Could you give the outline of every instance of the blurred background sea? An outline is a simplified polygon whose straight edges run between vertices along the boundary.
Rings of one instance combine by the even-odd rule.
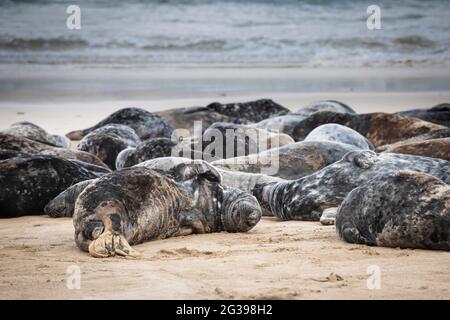
[[[421,1],[417,0],[397,1],[378,0],[374,1],[348,0],[297,0],[275,1],[237,0],[233,1],[179,0],[156,1],[148,0],[94,0],[62,1],[40,0],[36,1],[2,0],[0,4],[0,63],[59,64],[108,64],[131,65],[154,64],[203,64],[292,65],[304,67],[344,67],[410,65],[448,65],[450,60],[450,1],[437,0]],[[70,30],[66,27],[67,7],[70,3],[81,7],[81,30]],[[382,30],[368,30],[366,8],[374,3],[381,8]]]

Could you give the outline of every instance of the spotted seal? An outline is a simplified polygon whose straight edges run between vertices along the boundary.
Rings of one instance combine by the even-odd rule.
[[[99,177],[110,172],[110,170],[105,168],[74,160],[69,160],[53,156],[32,156],[24,158],[17,157],[0,161],[0,207],[0,217],[13,217],[25,215],[36,215],[43,214],[44,207],[50,200],[73,184],[82,181]]]
[[[235,171],[254,173],[260,173],[291,180],[299,178],[313,173],[341,159],[348,152],[354,150],[359,150],[359,148],[351,145],[328,141],[306,141],[287,145],[282,147],[265,151],[257,154],[215,161],[211,162],[215,167]]]
[[[255,198],[249,194],[236,189],[225,189],[221,186],[220,174],[202,166],[180,166],[177,174],[181,182],[177,182],[148,168],[142,167],[126,168],[104,176],[91,183],[79,196],[76,202],[73,219],[75,230],[75,240],[78,247],[94,256],[103,258],[116,255],[135,256],[137,252],[129,246],[147,241],[197,233],[205,233],[225,231],[232,232],[246,232],[255,226],[261,217],[261,209]]]
[[[66,148],[70,148],[70,140],[66,137],[62,135],[56,134],[50,134],[39,126],[33,123],[27,121],[23,121],[12,124],[9,128],[2,131],[3,133],[26,138],[35,141],[56,147]]]
[[[59,194],[53,199],[48,202],[44,208],[44,213],[50,216],[55,218],[62,217],[72,217],[73,215],[76,200],[81,192],[92,182],[97,179],[89,179],[77,183],[71,186]]]
[[[386,144],[390,144],[416,136],[445,128],[445,127],[418,119],[385,113],[352,114],[346,113],[347,114],[323,111],[311,115],[297,124],[293,132],[293,138],[299,141],[304,140],[309,133],[316,128],[321,125],[329,123],[334,123],[343,125],[355,130],[364,136],[376,147]]]
[[[167,120],[174,128],[192,130],[195,121],[202,121],[203,130],[216,122],[225,122],[243,124],[258,122],[264,119],[279,115],[287,114],[290,110],[269,99],[261,99],[259,100],[236,103],[231,103],[223,104],[218,102],[214,102],[204,107],[195,107],[181,108],[157,112],[156,114]]]
[[[448,127],[450,127],[450,103],[442,103],[428,109],[416,109],[398,112],[396,114],[398,115],[412,117],[421,119],[430,122]]]
[[[355,111],[347,105],[341,102],[334,100],[322,100],[320,101],[314,102],[291,113],[285,115],[273,117],[261,121],[251,126],[258,128],[272,130],[276,130],[283,133],[293,136],[293,131],[296,125],[303,120],[312,114],[318,112],[325,111],[329,111],[341,113],[355,113]]]
[[[172,126],[165,120],[159,116],[148,111],[138,108],[124,108],[115,112],[92,127],[81,130],[73,131],[65,135],[72,140],[80,140],[89,133],[108,124],[119,124],[126,125],[132,128],[139,137],[140,139],[144,140],[156,137],[170,137],[173,131]]]
[[[450,252],[450,186],[442,181],[428,174],[406,171],[399,171],[380,174],[366,183],[354,189],[346,196],[338,210],[336,218],[336,230],[340,238],[347,242],[375,246],[445,250]]]
[[[78,150],[88,152],[95,155],[112,169],[116,169],[116,158],[121,151],[129,147],[136,147],[141,141],[132,128],[128,126],[117,124],[109,124],[92,131],[82,138],[77,147]]]
[[[328,166],[317,172],[294,181],[281,182],[258,186],[254,187],[254,194],[262,206],[271,211],[274,215],[283,220],[303,220],[318,221],[324,209],[339,206],[342,201],[351,190],[365,183],[377,174],[393,172],[404,170],[410,170],[430,174],[450,184],[450,162],[438,159],[408,155],[383,153],[378,155],[372,151],[363,151],[352,151],[345,155],[342,160]]]
[[[162,157],[166,157],[171,156],[173,149],[177,144],[168,138],[153,138],[142,142],[135,147],[129,147],[121,151],[117,156],[115,165],[117,169],[134,166],[139,163],[156,158]]]
[[[374,150],[372,143],[359,133],[352,129],[342,125],[331,123],[329,124],[325,124],[318,127],[313,130],[307,135],[303,141],[327,141],[338,142],[355,146],[363,150]]]
[[[0,133],[0,147],[4,150],[8,150],[22,153],[22,156],[27,155],[52,155],[67,159],[73,159],[100,166],[107,167],[99,158],[94,155],[87,152],[70,150],[71,149],[60,148],[37,142],[26,138],[3,133]]]

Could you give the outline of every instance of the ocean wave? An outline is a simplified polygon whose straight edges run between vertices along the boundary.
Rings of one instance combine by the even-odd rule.
[[[227,49],[228,43],[226,40],[222,40],[201,40],[182,43],[177,43],[177,41],[167,42],[169,41],[160,41],[159,43],[149,44],[141,46],[142,49],[147,50],[156,50],[154,51],[160,50],[175,51],[190,50],[197,51],[195,50],[208,51],[216,51],[223,50]]]
[[[392,40],[394,44],[400,45],[405,47],[416,48],[431,48],[435,46],[435,42],[423,36],[415,35],[409,35],[407,36],[403,36],[395,38]]]
[[[0,38],[0,49],[9,50],[68,50],[87,47],[89,46],[89,41],[79,38],[72,37],[68,38],[63,37],[49,38],[18,38],[6,36]]]

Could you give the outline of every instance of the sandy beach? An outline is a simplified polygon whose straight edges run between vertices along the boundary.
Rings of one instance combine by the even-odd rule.
[[[109,258],[96,260],[76,247],[73,238],[74,229],[70,218],[53,219],[45,216],[30,216],[0,220],[0,299],[118,299],[415,299],[450,299],[450,253],[424,250],[405,250],[347,244],[338,239],[333,226],[323,226],[316,222],[280,221],[266,217],[250,232],[243,234],[229,234],[225,233],[197,235],[150,242],[134,246],[142,255],[139,259]],[[227,102],[269,98],[293,110],[320,99],[336,99],[348,104],[359,112],[392,112],[419,107],[430,107],[438,103],[450,101],[449,70],[444,68],[426,69],[365,69],[333,70],[290,68],[230,68],[216,67],[203,70],[196,68],[171,69],[161,67],[112,71],[100,68],[83,69],[58,67],[31,67],[12,72],[13,66],[2,65],[0,76],[0,130],[17,121],[33,121],[53,133],[64,133],[93,125],[112,112],[122,107],[136,106],[152,111],[206,104],[214,101]],[[73,265],[81,270],[81,289],[68,289],[67,284]],[[379,267],[381,289],[368,289],[369,269]],[[221,90],[204,87],[212,78]],[[302,84],[315,81],[318,87],[302,88]],[[431,80],[441,85],[430,88],[425,85]],[[423,85],[421,90],[414,90],[411,82]],[[171,85],[161,85],[161,78]]]

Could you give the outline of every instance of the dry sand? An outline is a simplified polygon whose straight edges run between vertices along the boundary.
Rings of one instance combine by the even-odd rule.
[[[137,259],[114,258],[96,259],[77,249],[73,240],[73,226],[70,218],[55,219],[41,216],[2,220],[0,224],[0,299],[45,299],[49,298],[64,299],[119,299],[283,299],[439,299],[450,299],[450,271],[450,253],[421,250],[404,250],[347,244],[338,239],[332,226],[322,226],[317,222],[279,221],[266,217],[249,233],[233,234],[221,233],[189,236],[150,242],[135,246],[142,256]],[[381,274],[381,288],[369,290],[366,281],[371,275],[366,272],[369,266],[379,266]],[[67,289],[68,276],[67,270],[73,270],[73,265],[79,266],[81,273],[81,289]]]
[[[135,246],[143,255],[138,259],[111,258],[107,259],[96,259],[77,249],[74,242],[72,220],[68,218],[54,219],[43,216],[0,219],[0,299],[15,299],[130,298],[219,299],[235,298],[270,299],[450,299],[450,253],[420,250],[404,250],[347,244],[337,238],[334,226],[321,226],[318,222],[278,221],[266,217],[247,234],[232,234],[222,233],[190,236],[150,242]],[[153,111],[183,106],[204,105],[212,101],[232,102],[267,97],[293,109],[320,99],[337,99],[349,104],[360,112],[386,111],[391,112],[417,107],[429,107],[441,102],[450,102],[450,90],[396,92],[355,92],[351,90],[334,92],[262,92],[247,90],[223,93],[219,92],[200,93],[146,92],[142,89],[137,93],[123,91],[119,97],[106,94],[82,96],[73,93],[56,96],[52,94],[58,83],[71,80],[71,74],[26,72],[19,68],[17,73],[0,73],[0,130],[21,119],[32,121],[55,133],[62,133],[90,126],[120,107],[137,106]],[[100,87],[112,77],[118,84],[127,76],[144,82],[162,78],[179,77],[188,81],[220,76],[233,80],[245,74],[250,80],[295,81],[309,77],[332,79],[347,75],[354,83],[368,79],[377,80],[383,73],[376,70],[346,72],[333,70],[324,76],[322,71],[276,69],[218,70],[176,72],[169,69],[156,72],[126,71],[126,75],[91,71],[72,76],[81,81],[98,81]],[[397,80],[419,78],[424,82],[430,77],[439,82],[440,77],[445,80],[450,73],[445,69],[425,72],[412,70],[385,70],[384,74]],[[381,288],[373,290],[367,288],[368,270],[369,266],[379,266],[381,274]],[[75,265],[81,269],[81,289],[67,289],[68,270]],[[46,91],[46,83],[52,83],[51,90]],[[105,88],[111,88],[109,81]]]

